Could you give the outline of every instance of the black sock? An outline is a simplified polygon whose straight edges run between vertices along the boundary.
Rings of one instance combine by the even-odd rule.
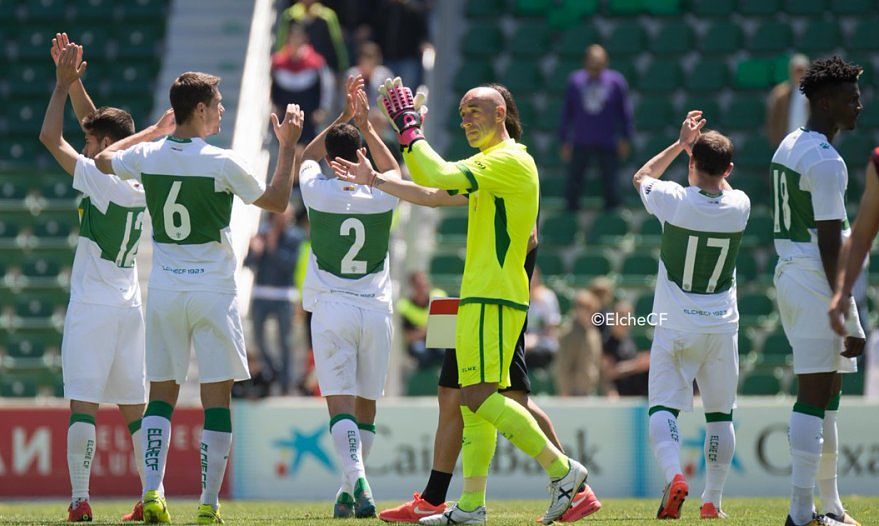
[[[452,477],[452,473],[447,473],[435,470],[432,470],[426,487],[421,495],[423,499],[432,505],[437,506],[443,504],[446,499],[447,493]]]

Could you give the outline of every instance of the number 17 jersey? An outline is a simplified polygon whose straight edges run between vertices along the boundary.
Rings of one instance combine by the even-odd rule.
[[[648,178],[640,184],[640,195],[647,211],[657,217],[663,226],[660,258],[653,309],[657,316],[656,322],[664,328],[706,334],[737,332],[739,317],[736,298],[735,263],[740,244],[750,213],[750,199],[741,190],[727,190],[717,194],[710,194],[694,186],[685,188],[676,183]]]
[[[389,269],[388,251],[392,218],[398,199],[377,189],[345,182],[335,178],[324,177],[317,161],[307,160],[302,163],[299,174],[302,197],[308,212],[310,225],[311,253],[302,292],[303,308],[311,312],[318,301],[325,300],[346,303],[370,310],[392,312],[392,291]]]

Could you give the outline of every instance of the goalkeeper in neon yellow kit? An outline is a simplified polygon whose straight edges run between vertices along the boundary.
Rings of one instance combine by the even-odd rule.
[[[409,89],[398,78],[387,82],[380,89],[379,104],[397,131],[404,158],[415,182],[421,185],[469,195],[467,251],[457,326],[456,343],[464,425],[462,456],[464,483],[461,499],[444,513],[420,519],[423,524],[485,524],[485,502],[486,481],[498,431],[524,452],[537,460],[551,478],[551,503],[541,519],[545,525],[555,521],[570,507],[572,498],[587,476],[586,468],[563,454],[549,441],[527,409],[499,394],[497,389],[509,386],[509,368],[518,334],[524,322],[529,302],[528,280],[524,267],[529,237],[536,223],[539,198],[539,183],[535,163],[524,147],[510,138],[504,125],[506,109],[503,97],[495,89],[487,87],[474,88],[465,94],[459,106],[464,131],[469,144],[481,151],[468,159],[453,163],[443,160],[424,139],[421,129],[422,115]]]

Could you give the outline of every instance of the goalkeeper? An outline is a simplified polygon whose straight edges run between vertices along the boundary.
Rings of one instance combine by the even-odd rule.
[[[496,89],[486,87],[474,88],[466,93],[459,106],[464,131],[470,146],[479,149],[479,153],[465,160],[453,163],[443,160],[425,140],[421,129],[422,117],[409,89],[397,78],[386,82],[380,89],[379,104],[396,130],[403,154],[414,181],[421,185],[469,195],[467,249],[456,332],[456,344],[464,426],[462,454],[464,485],[461,499],[444,513],[421,519],[422,524],[483,524],[485,520],[485,486],[499,431],[524,452],[538,461],[550,477],[551,502],[541,520],[545,525],[555,521],[571,506],[571,500],[588,475],[585,467],[561,453],[548,439],[527,409],[498,393],[498,389],[510,386],[509,368],[520,329],[524,323],[529,301],[528,279],[524,267],[529,237],[536,224],[539,198],[539,183],[535,163],[524,147],[511,139],[505,127],[506,107],[503,97]]]

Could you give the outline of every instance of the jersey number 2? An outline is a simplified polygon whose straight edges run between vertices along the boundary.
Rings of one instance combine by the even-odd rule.
[[[359,220],[355,218],[348,218],[341,224],[340,231],[340,235],[348,237],[353,229],[354,235],[354,241],[352,245],[341,261],[341,272],[344,274],[365,274],[367,269],[367,262],[354,259],[358,254],[364,245],[365,241],[365,229],[363,223]]]
[[[183,240],[189,236],[191,232],[191,222],[188,210],[181,204],[176,202],[182,183],[181,181],[174,181],[171,186],[170,190],[163,207],[163,220],[166,233],[172,240],[179,241]]]

